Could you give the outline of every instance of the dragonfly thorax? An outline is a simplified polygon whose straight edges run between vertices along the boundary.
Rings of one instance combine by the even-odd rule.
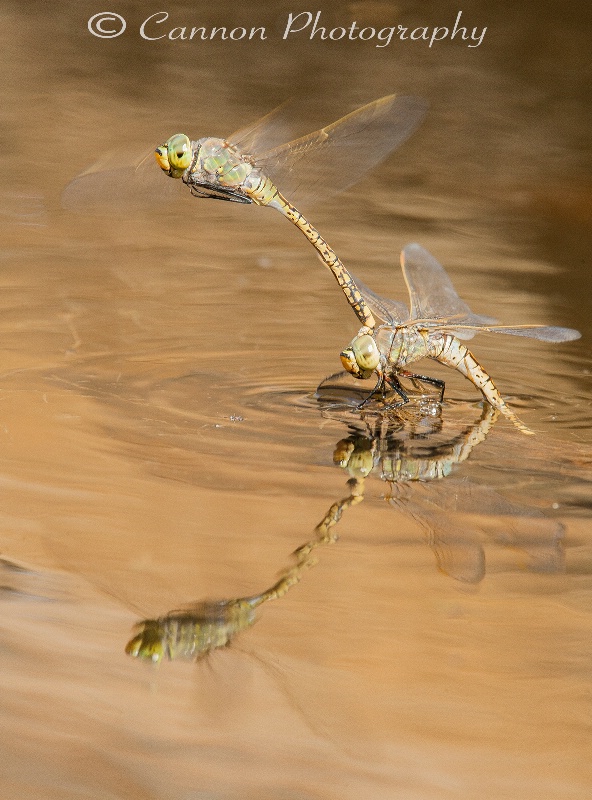
[[[237,190],[242,188],[254,169],[250,159],[241,155],[238,149],[223,139],[209,137],[191,142],[185,134],[175,134],[165,143],[156,148],[155,155],[158,164],[170,177],[181,178],[190,185],[212,187],[218,186],[223,190]]]
[[[238,149],[223,139],[213,138],[205,138],[193,143],[194,151],[194,162],[190,170],[192,179],[197,182],[201,180],[212,184],[216,183],[224,187],[235,188],[242,186],[253,170],[253,166],[251,162],[240,154]]]
[[[429,338],[425,331],[414,326],[392,327],[385,325],[376,330],[374,337],[369,334],[358,335],[340,354],[341,361],[345,369],[356,378],[363,379],[369,379],[375,371],[389,367],[402,368],[411,363],[429,355]]]
[[[378,348],[383,355],[388,365],[397,369],[402,369],[409,364],[428,356],[428,342],[429,338],[426,331],[412,325],[394,328],[385,326],[377,331],[376,338]]]

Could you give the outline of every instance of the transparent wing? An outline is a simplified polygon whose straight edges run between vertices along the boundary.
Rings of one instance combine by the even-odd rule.
[[[242,153],[255,156],[258,164],[277,184],[290,200],[295,194],[299,199],[339,192],[356,182],[366,172],[381,161],[411,134],[425,114],[427,103],[418,98],[391,95],[361,108],[329,126],[306,136],[270,150],[269,148],[288,135],[291,104],[285,103],[260,120],[232,134],[228,140],[239,147]],[[152,148],[137,155],[138,151],[126,152],[119,148],[110,152],[74,179],[63,192],[62,203],[68,209],[140,209],[168,204],[183,192],[181,181],[167,179],[155,163]]]
[[[356,277],[352,275],[353,279],[365,300],[373,315],[389,325],[394,326],[402,324],[409,321],[409,311],[407,307],[404,303],[384,298],[375,293],[360,280]]]
[[[494,324],[498,321],[491,317],[474,314],[468,305],[460,298],[442,265],[425,249],[417,244],[410,244],[405,247],[401,255],[401,265],[410,296],[411,312],[411,320],[429,320],[453,318],[470,333],[470,327]]]
[[[420,323],[435,330],[452,333],[461,339],[469,339],[481,332],[499,333],[551,342],[571,341],[582,337],[578,330],[562,327],[537,325],[497,326],[494,318],[473,313],[468,305],[458,295],[444,269],[429,252],[419,245],[412,244],[405,247],[401,255],[401,264],[409,292],[411,307],[410,315],[403,303],[378,296],[358,279],[354,279],[372,312],[389,325],[404,325],[411,326]]]
[[[293,131],[294,105],[293,101],[288,100],[257,121],[235,132],[227,137],[227,141],[237,147],[241,153],[248,155],[265,152],[282,144],[290,137],[290,131]]]
[[[435,327],[439,330],[449,330],[457,335],[467,332],[473,335],[480,332],[498,333],[535,339],[543,341],[556,342],[572,341],[581,338],[581,333],[577,330],[563,327],[534,325],[511,326],[467,325],[457,324],[454,320],[446,319],[430,321],[429,327]]]
[[[453,579],[466,583],[477,584],[483,580],[486,572],[485,555],[483,547],[479,540],[480,531],[461,514],[444,513],[440,510],[425,507],[418,503],[410,503],[408,509],[412,516],[427,528],[429,545],[435,556],[438,568],[443,573]]]
[[[375,101],[355,111],[326,127],[269,151],[255,155],[257,165],[274,180],[280,191],[289,199],[296,194],[301,198],[340,192],[357,182],[365,173],[378,164],[406,140],[422,121],[427,109],[427,103],[419,97],[390,95]]]
[[[157,206],[170,204],[186,190],[181,181],[168,178],[156,164],[153,148],[146,148],[141,155],[118,148],[110,151],[98,161],[76,177],[62,192],[61,201],[63,207],[69,210],[95,211],[99,210],[126,211],[140,210]]]
[[[418,245],[408,245],[401,254],[401,264],[409,292],[411,304],[411,314],[404,303],[379,296],[357,278],[352,275],[367,304],[374,315],[389,325],[413,325],[419,318],[429,326],[440,329],[451,328],[453,323],[461,328],[458,332],[459,338],[471,339],[483,325],[497,322],[493,318],[474,314],[468,306],[457,294],[443,267],[423,248]],[[435,301],[432,300],[430,292],[434,293]]]

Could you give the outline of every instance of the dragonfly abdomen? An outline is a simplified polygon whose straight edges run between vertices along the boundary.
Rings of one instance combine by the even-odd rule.
[[[247,192],[255,204],[262,206],[267,206],[276,207],[273,202],[279,194],[279,191],[271,179],[258,171],[255,168],[250,174],[245,183],[244,187]]]
[[[491,378],[472,354],[456,337],[449,334],[438,334],[430,336],[428,343],[428,356],[459,371],[473,383],[489,399],[488,395],[492,392],[499,394],[496,389]]]
[[[276,196],[267,204],[271,207],[277,209],[299,229],[316,249],[325,265],[330,269],[342,290],[348,302],[367,332],[373,331],[376,326],[376,322],[352,276],[334,251],[315,228],[311,225],[305,217],[276,190]]]
[[[438,334],[429,336],[428,345],[428,356],[440,362],[457,370],[466,377],[480,390],[487,401],[511,421],[524,433],[529,434],[533,433],[528,427],[524,425],[506,404],[491,378],[482,366],[468,349],[456,337],[449,334]]]

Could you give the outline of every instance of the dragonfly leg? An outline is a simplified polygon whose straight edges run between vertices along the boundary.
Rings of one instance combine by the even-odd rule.
[[[385,402],[387,408],[398,408],[408,403],[409,399],[400,382],[397,375],[394,373],[389,374],[391,375],[385,376],[384,383],[388,385],[394,391],[400,396],[401,400],[394,403],[386,403],[383,389],[383,399]]]
[[[392,409],[400,407],[408,403],[409,398],[402,386],[396,374],[392,373],[388,375],[382,370],[379,375],[379,380],[371,392],[357,408],[361,409],[380,391],[382,401],[387,409]],[[387,389],[394,391],[400,396],[401,400],[397,402],[387,402]]]
[[[402,376],[411,380],[415,388],[419,388],[417,383],[420,382],[431,384],[435,386],[439,389],[439,403],[443,402],[445,387],[445,383],[443,380],[410,372],[401,369],[398,373]]]
[[[380,372],[379,375],[379,379],[375,386],[365,399],[358,405],[358,410],[362,409],[379,391],[382,395],[382,399],[384,402],[385,394],[385,378],[384,373]]]

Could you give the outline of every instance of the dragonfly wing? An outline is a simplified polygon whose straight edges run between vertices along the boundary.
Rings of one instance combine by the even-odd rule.
[[[473,335],[478,332],[498,333],[535,339],[550,342],[558,342],[571,341],[581,338],[581,333],[577,330],[563,327],[534,325],[512,326],[500,326],[480,325],[476,326],[459,324],[449,320],[439,320],[436,326],[439,330],[448,330],[455,333],[460,338],[468,338],[465,333]]]
[[[469,523],[464,515],[430,511],[424,508],[410,508],[413,516],[426,524],[429,532],[428,542],[436,558],[438,569],[451,578],[466,583],[477,584],[484,579],[486,571],[485,553],[479,538],[479,532]]]
[[[499,333],[553,342],[571,341],[582,337],[579,332],[570,328],[536,325],[500,326],[495,324],[496,320],[490,317],[474,314],[469,307],[458,295],[444,269],[429,252],[419,245],[411,244],[404,248],[401,257],[401,264],[410,295],[411,309],[411,321],[421,320],[427,322],[427,327],[450,332],[462,339],[469,339],[479,332]]]
[[[237,147],[242,154],[249,155],[267,151],[287,141],[293,128],[294,105],[293,101],[288,100],[257,121],[235,132],[227,137],[227,141]]]
[[[356,277],[352,275],[353,280],[364,298],[373,315],[377,317],[389,325],[394,326],[401,324],[409,320],[409,311],[404,303],[381,297],[374,292]]]
[[[169,204],[179,197],[183,186],[180,181],[167,178],[155,162],[153,148],[141,154],[126,152],[118,148],[109,152],[98,161],[71,181],[62,193],[61,202],[64,208],[75,211],[122,210],[138,210]]]
[[[393,95],[374,102],[350,114],[329,126],[292,142],[275,147],[278,142],[285,140],[291,127],[288,123],[290,104],[284,104],[257,122],[238,131],[227,139],[248,155],[264,154],[258,162],[289,198],[299,184],[303,190],[300,194],[316,195],[319,189],[324,194],[340,191],[355,183],[363,174],[382,160],[409,136],[424,116],[427,106],[423,99],[408,97],[397,97]],[[119,147],[79,175],[67,186],[62,195],[62,205],[71,210],[139,209],[169,204],[182,192],[181,181],[165,180],[154,161],[153,148],[138,156],[138,152],[124,153]]]
[[[417,244],[406,245],[401,255],[401,265],[410,296],[411,312],[411,319],[432,320],[447,318],[456,318],[460,324],[476,326],[495,324],[496,320],[491,317],[474,314],[466,303],[460,298],[442,265],[425,249]]]
[[[427,103],[419,97],[390,95],[375,101],[355,111],[326,127],[267,152],[255,155],[257,164],[263,172],[269,175],[289,201],[296,194],[299,198],[333,194],[344,190],[355,183],[367,172],[383,160],[409,137],[421,122],[427,110]]]

